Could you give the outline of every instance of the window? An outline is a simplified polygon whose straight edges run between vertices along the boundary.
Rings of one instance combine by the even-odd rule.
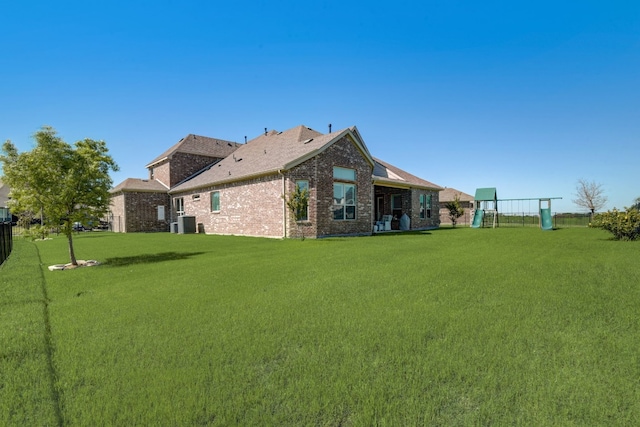
[[[395,218],[395,219],[399,219],[402,215],[402,195],[400,194],[395,194],[391,196],[391,200],[392,214]]]
[[[334,183],[333,210],[334,216],[334,220],[356,220],[356,187],[354,184],[338,183]]]
[[[219,191],[215,191],[210,193],[211,205],[211,210],[212,212],[216,212],[220,211],[220,193]]]
[[[297,180],[296,183],[296,187],[301,191],[305,190],[307,191],[307,195],[309,195],[309,182],[306,180]],[[305,211],[300,214],[297,214],[296,217],[301,221],[308,221],[309,216],[308,213],[308,202],[306,208],[305,206]]]
[[[177,216],[182,216],[185,214],[184,209],[184,202],[183,198],[176,198],[175,201],[175,209]]]
[[[333,170],[333,175],[334,179],[354,181],[356,180],[356,171],[353,169],[344,168],[340,167],[334,167]]]
[[[157,206],[157,217],[158,221],[164,221],[165,219],[165,206],[161,205]]]
[[[356,185],[354,184],[338,182],[334,182],[333,211],[334,220],[356,220]],[[333,178],[337,180],[356,181],[356,171],[353,169],[338,167],[333,167]]]
[[[423,219],[427,218],[431,218],[431,195],[420,194],[420,218]]]

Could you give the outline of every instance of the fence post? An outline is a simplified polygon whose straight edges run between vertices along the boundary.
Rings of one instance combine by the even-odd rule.
[[[12,227],[10,222],[6,223],[0,223],[0,265],[8,258],[12,250],[13,246],[12,231]]]

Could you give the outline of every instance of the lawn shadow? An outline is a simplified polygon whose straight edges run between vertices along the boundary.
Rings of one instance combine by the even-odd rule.
[[[378,237],[393,237],[397,236],[418,235],[431,235],[434,229],[430,229],[428,230],[420,230],[404,231],[398,230],[382,232],[378,232],[372,235]]]
[[[164,253],[151,254],[147,254],[125,257],[119,257],[107,258],[103,265],[114,267],[119,267],[137,264],[143,264],[177,260],[183,260],[195,256],[204,254],[204,252],[162,252]]]

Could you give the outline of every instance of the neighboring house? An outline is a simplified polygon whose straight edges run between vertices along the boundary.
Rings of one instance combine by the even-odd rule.
[[[464,210],[464,215],[457,219],[457,224],[462,225],[470,225],[473,216],[474,204],[474,197],[457,189],[445,187],[440,193],[440,218],[441,224],[451,225],[452,223],[451,219],[449,215],[449,210],[445,208],[446,203],[453,201],[457,195],[460,201],[460,205]]]
[[[0,179],[0,222],[7,221],[11,221],[11,214],[9,213],[8,204],[10,188],[6,185]]]
[[[357,128],[352,127],[327,134],[323,134],[301,125],[283,132],[269,131],[244,144],[236,144],[233,150],[223,158],[212,161],[188,177],[171,181],[164,178],[169,172],[158,173],[163,155],[147,166],[153,172],[144,186],[155,180],[168,184],[171,210],[164,209],[165,221],[177,222],[179,216],[194,217],[198,231],[206,233],[272,237],[297,236],[302,226],[306,237],[371,234],[375,223],[387,214],[397,219],[391,223],[393,229],[400,227],[397,220],[405,213],[408,217],[412,231],[439,227],[439,194],[442,187],[417,177],[371,156]],[[297,186],[309,189],[309,204],[305,220],[298,223],[286,206],[286,199]],[[135,186],[125,181],[113,190],[114,196],[126,193],[123,189]],[[123,198],[121,204],[124,215],[132,215],[136,208],[129,208]],[[160,193],[162,188],[155,186],[153,192]],[[133,226],[119,231],[134,231]],[[180,165],[169,163],[169,169]],[[157,206],[155,221],[159,216]],[[148,208],[151,215],[154,208]]]

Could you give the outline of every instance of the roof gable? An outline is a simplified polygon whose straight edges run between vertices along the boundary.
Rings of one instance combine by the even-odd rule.
[[[191,134],[187,135],[167,150],[150,162],[146,167],[148,168],[170,157],[176,153],[181,153],[192,154],[215,158],[225,158],[243,144],[219,139]]]

